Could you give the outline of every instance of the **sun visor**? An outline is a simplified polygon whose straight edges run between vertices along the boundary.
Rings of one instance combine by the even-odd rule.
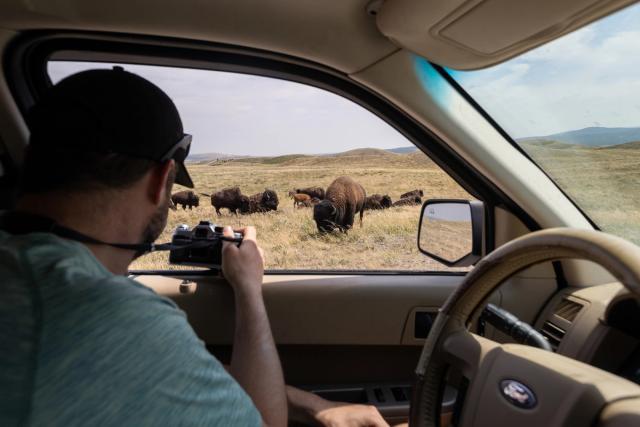
[[[634,0],[386,0],[377,12],[377,25],[381,32],[398,45],[420,55],[437,64],[451,68],[465,70],[484,68],[501,62],[563,35],[635,2]]]

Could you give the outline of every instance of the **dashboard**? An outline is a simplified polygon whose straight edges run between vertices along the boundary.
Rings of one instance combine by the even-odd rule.
[[[583,362],[623,377],[640,385],[640,305],[638,299],[618,282],[585,288],[565,288],[555,296],[547,305],[534,328],[543,334],[557,353]]]

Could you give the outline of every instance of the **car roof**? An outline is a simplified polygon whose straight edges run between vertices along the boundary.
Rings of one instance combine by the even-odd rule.
[[[229,44],[267,50],[316,62],[348,74],[361,70],[399,49],[380,33],[376,26],[375,16],[366,12],[368,0],[343,0],[328,2],[320,2],[313,0],[238,1],[164,0],[117,0],[93,2],[78,0],[55,2],[43,0],[20,0],[0,5],[0,24],[2,28],[20,31],[32,29],[84,30],[171,37]]]

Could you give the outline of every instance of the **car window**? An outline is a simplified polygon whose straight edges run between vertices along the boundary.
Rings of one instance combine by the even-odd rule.
[[[630,7],[502,64],[482,70],[467,72],[447,70],[459,84],[555,181],[600,228],[640,244],[640,135],[640,54],[640,4]]]
[[[176,209],[170,211],[167,228],[158,241],[170,241],[176,227],[182,224],[192,227],[202,220],[235,227],[255,225],[266,256],[267,270],[370,270],[419,271],[448,270],[448,268],[422,255],[417,249],[416,238],[421,202],[430,198],[453,198],[470,199],[470,195],[396,130],[364,108],[338,95],[313,87],[289,81],[243,74],[205,70],[142,65],[117,64],[157,84],[172,98],[181,114],[185,131],[194,136],[187,166],[195,184],[192,197],[187,192],[175,197]],[[357,214],[352,228],[345,232],[320,233],[314,220],[314,210],[332,183],[340,177],[347,177],[361,186],[368,196],[379,195],[364,213],[362,227]],[[115,64],[58,61],[48,63],[49,76],[54,83],[71,74],[86,69],[111,67]],[[169,264],[167,252],[158,252],[138,258],[131,269],[166,269],[179,267]],[[175,185],[174,194],[188,189]],[[236,187],[247,199],[237,199]],[[400,197],[416,189],[416,195]]]

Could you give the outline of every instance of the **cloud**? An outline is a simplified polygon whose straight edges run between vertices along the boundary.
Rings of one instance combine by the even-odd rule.
[[[514,137],[544,135],[596,125],[612,127],[639,126],[640,92],[640,56],[635,54],[640,42],[640,6],[634,6],[602,20],[507,62],[489,69],[471,72],[458,72],[453,75],[490,115]]]

